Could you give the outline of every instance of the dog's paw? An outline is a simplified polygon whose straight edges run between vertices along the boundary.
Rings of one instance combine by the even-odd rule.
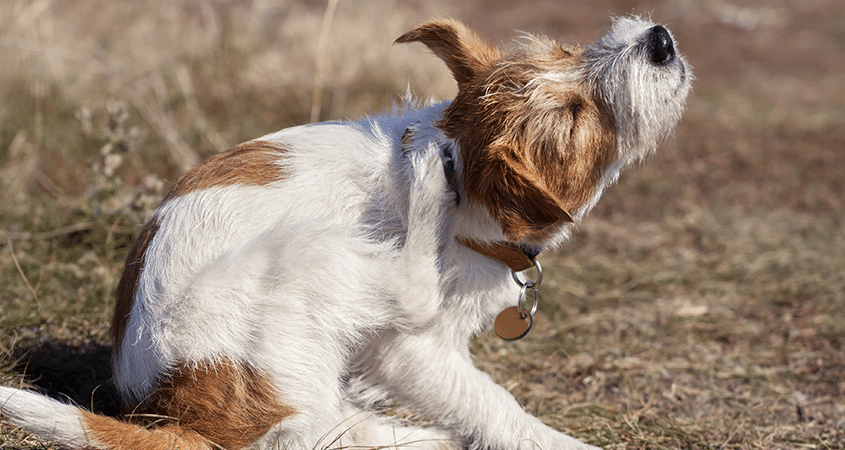
[[[449,184],[446,173],[447,163],[437,146],[431,145],[429,147],[414,154],[411,158],[412,174],[410,182],[410,202],[412,208],[420,208],[430,213],[437,209],[455,204],[456,200],[456,194],[454,190]]]

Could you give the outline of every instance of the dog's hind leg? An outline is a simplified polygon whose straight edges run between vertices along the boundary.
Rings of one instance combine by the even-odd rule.
[[[441,268],[440,256],[450,212],[455,203],[455,195],[449,187],[444,173],[440,151],[435,145],[431,143],[409,155],[410,165],[407,176],[409,183],[409,200],[407,224],[408,228],[406,239],[395,265],[400,271],[394,279],[400,283],[397,288],[399,305],[411,328],[426,325],[438,312],[442,297],[442,285],[444,278]]]

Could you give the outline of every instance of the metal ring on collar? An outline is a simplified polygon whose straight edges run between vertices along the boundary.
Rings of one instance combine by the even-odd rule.
[[[530,286],[531,282],[525,284],[521,287],[518,299],[517,307],[520,317],[524,319],[524,313],[523,313],[526,294],[527,289],[532,289],[534,297],[532,306],[528,314],[531,318],[536,312],[538,308],[539,298],[539,290]]]
[[[536,280],[532,280],[528,279],[524,282],[519,279],[518,274],[525,271],[517,272],[511,271],[514,281],[522,288],[526,287],[535,289],[539,287],[542,281],[543,277],[543,273],[542,268],[538,260],[535,257],[532,261],[537,271],[538,275]]]

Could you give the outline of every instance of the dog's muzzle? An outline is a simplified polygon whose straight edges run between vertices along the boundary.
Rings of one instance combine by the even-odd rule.
[[[648,30],[649,48],[652,63],[660,65],[666,65],[673,61],[675,57],[675,51],[673,41],[668,31],[662,25],[657,25]]]

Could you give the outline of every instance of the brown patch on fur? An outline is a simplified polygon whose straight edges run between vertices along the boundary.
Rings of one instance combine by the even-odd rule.
[[[176,425],[170,424],[160,427],[145,428],[133,423],[123,422],[111,417],[96,415],[85,411],[81,411],[86,431],[95,439],[111,450],[212,450],[212,445],[195,431]],[[90,447],[91,450],[97,449],[102,447]]]
[[[280,179],[282,175],[282,170],[278,163],[279,157],[284,150],[273,143],[265,141],[252,141],[234,147],[222,153],[212,156],[185,172],[174,185],[166,196],[165,201],[196,191],[214,187],[234,185],[248,185],[257,186],[266,185]]]
[[[116,293],[116,304],[111,326],[111,334],[113,346],[113,357],[116,358],[120,351],[130,313],[134,303],[134,296],[137,289],[137,282],[145,262],[145,255],[147,248],[154,237],[159,227],[157,219],[153,218],[141,231],[126,259],[123,273],[119,282]]]
[[[171,371],[139,409],[141,413],[155,417],[166,417],[174,422],[168,425],[194,432],[211,442],[228,450],[241,449],[268,432],[274,424],[295,413],[293,408],[279,403],[272,382],[257,370],[245,364],[237,364],[224,360],[218,363],[185,364]]]
[[[452,20],[437,21],[422,25],[400,36],[394,43],[421,42],[427,46],[440,58],[446,63],[459,85],[470,82],[480,70],[494,60],[500,56],[497,49],[478,36],[462,23]]]
[[[416,133],[415,132],[413,127],[408,127],[403,133],[400,140],[401,145],[403,153],[407,154],[411,148],[412,143]]]
[[[165,201],[199,190],[219,186],[236,185],[265,185],[281,179],[282,170],[277,161],[284,150],[271,142],[261,141],[252,141],[234,147],[222,153],[210,157],[201,163],[185,172],[166,195]],[[127,257],[124,270],[117,289],[117,299],[111,327],[113,350],[115,358],[120,351],[129,315],[133,306],[138,279],[144,264],[144,255],[158,228],[158,224],[155,218],[142,230]]]
[[[565,75],[575,69],[582,52],[580,48],[559,45],[541,38],[535,38],[509,55],[504,55],[461,26],[451,22],[424,25],[406,34],[398,42],[417,40],[426,44],[448,65],[459,85],[459,92],[438,124],[447,136],[459,144],[463,166],[464,188],[468,197],[486,207],[511,241],[524,238],[539,239],[565,222],[573,220],[567,211],[576,211],[588,201],[597,188],[605,171],[616,158],[615,123],[610,109],[576,80],[566,80]]]

